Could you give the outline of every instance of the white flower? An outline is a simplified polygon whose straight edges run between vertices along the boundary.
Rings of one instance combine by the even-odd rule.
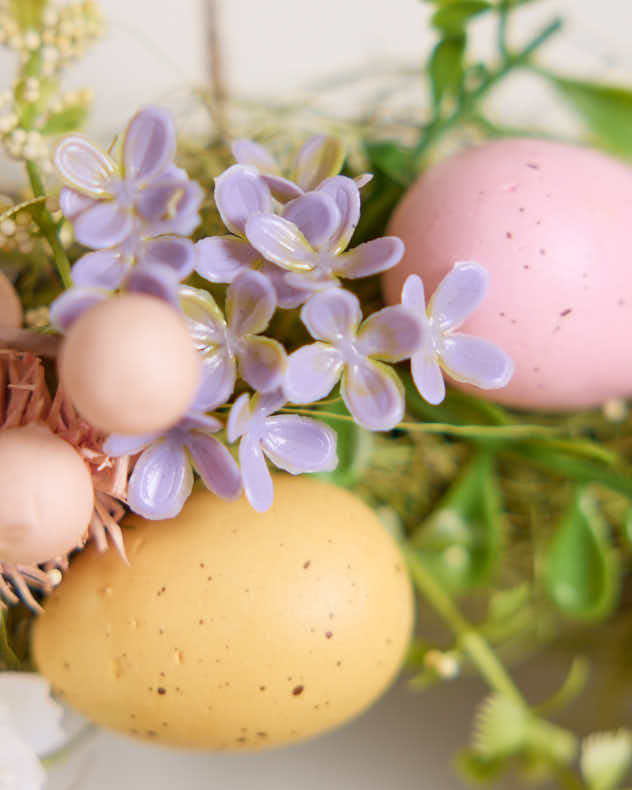
[[[0,672],[0,790],[42,790],[46,781],[46,775],[38,757],[53,752],[65,742],[66,736],[59,723],[63,714],[62,707],[51,699],[49,683],[42,677],[33,673],[13,672]]]

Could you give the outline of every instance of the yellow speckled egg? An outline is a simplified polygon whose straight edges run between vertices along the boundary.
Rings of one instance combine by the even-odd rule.
[[[91,546],[76,558],[59,588],[53,592],[35,626],[32,648],[37,667],[72,706],[104,726],[159,742],[205,749],[256,749],[301,739],[335,727],[362,711],[381,694],[397,674],[408,644],[413,620],[412,592],[400,550],[370,508],[347,491],[314,479],[278,477],[273,507],[265,513],[255,513],[244,499],[228,503],[205,491],[194,492],[178,518],[157,522],[131,517],[125,539],[131,565],[126,567],[114,551],[102,556]]]

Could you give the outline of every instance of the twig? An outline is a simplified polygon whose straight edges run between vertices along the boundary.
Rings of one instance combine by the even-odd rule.
[[[63,338],[58,335],[47,334],[25,329],[17,329],[0,327],[0,353],[3,348],[19,351],[30,352],[45,357],[56,358]]]

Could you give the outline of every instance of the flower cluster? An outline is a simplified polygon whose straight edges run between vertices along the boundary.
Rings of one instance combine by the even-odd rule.
[[[233,143],[236,162],[215,179],[214,200],[228,233],[192,242],[187,238],[197,223],[202,190],[174,165],[175,133],[167,113],[151,106],[134,116],[122,138],[118,162],[76,134],[66,137],[58,146],[53,160],[67,186],[61,191],[61,207],[81,244],[92,249],[73,266],[74,285],[51,306],[51,320],[64,332],[84,310],[120,291],[139,291],[164,299],[180,312],[201,359],[202,380],[193,402],[175,425],[160,433],[109,436],[102,447],[107,457],[132,457],[126,504],[137,513],[152,519],[175,517],[192,489],[194,469],[210,491],[230,500],[244,492],[255,510],[266,510],[273,502],[273,484],[266,460],[292,474],[329,471],[337,466],[336,434],[328,425],[299,413],[328,395],[339,382],[340,394],[354,422],[370,431],[389,431],[401,421],[405,410],[403,385],[392,364],[411,359],[412,376],[422,396],[436,404],[444,395],[441,367],[454,378],[486,388],[505,386],[512,373],[512,363],[500,348],[455,331],[482,300],[487,286],[487,272],[477,263],[458,263],[441,284],[426,311],[421,280],[413,275],[406,280],[401,304],[388,306],[364,318],[359,298],[344,287],[344,281],[376,275],[398,264],[405,245],[396,237],[384,237],[349,247],[361,212],[360,190],[371,176],[353,179],[339,173],[346,153],[337,139],[323,135],[310,138],[298,152],[288,179],[265,148],[245,139]],[[299,310],[300,319],[314,341],[287,354],[282,338],[266,336],[276,310]],[[207,289],[180,284],[193,270],[210,284],[227,285],[223,309]],[[226,446],[238,442],[238,461]]]
[[[64,4],[51,2],[47,4],[18,3],[1,0],[0,5],[0,43],[17,52],[21,62],[21,71],[11,91],[0,95],[0,137],[10,158],[40,161],[43,167],[50,166],[47,136],[72,128],[78,119],[84,116],[92,100],[91,91],[72,91],[59,98],[57,79],[63,68],[84,54],[87,47],[103,33],[103,22],[97,6],[90,0]]]
[[[60,206],[65,217],[72,222],[77,241],[94,251],[84,255],[73,265],[72,276],[75,287],[67,291],[52,305],[51,318],[54,325],[63,330],[85,309],[106,298],[115,288],[155,295],[177,305],[177,285],[194,270],[194,244],[187,237],[199,223],[198,211],[203,197],[201,188],[173,163],[176,139],[174,126],[168,114],[160,108],[149,107],[140,111],[129,123],[121,147],[121,156],[118,162],[99,150],[80,135],[68,135],[55,150],[54,164],[67,185],[60,193]]]

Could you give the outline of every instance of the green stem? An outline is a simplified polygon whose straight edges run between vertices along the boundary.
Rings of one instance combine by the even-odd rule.
[[[31,214],[41,233],[47,240],[52,250],[56,267],[63,285],[67,289],[72,287],[71,266],[65,251],[60,241],[55,223],[44,203],[39,203],[31,205]],[[45,189],[36,163],[32,161],[26,161],[26,168],[33,193],[36,198],[45,197]]]
[[[526,704],[519,690],[484,638],[480,635],[462,615],[449,595],[445,592],[419,558],[416,552],[404,546],[404,553],[413,579],[417,587],[433,607],[441,616],[454,633],[460,645],[467,653],[472,661],[491,688],[526,707]]]
[[[429,422],[402,422],[393,427],[410,432],[437,434],[442,434],[480,439],[480,438],[502,440],[548,438],[556,435],[557,430],[551,427],[523,424],[514,424],[497,426],[481,425],[456,425],[451,423]],[[283,412],[318,417],[347,422],[356,422],[352,415],[339,414],[312,408],[303,408],[288,407],[280,409]]]
[[[425,128],[424,133],[413,151],[418,161],[438,136],[440,136],[470,115],[484,96],[511,71],[516,68],[524,66],[535,51],[561,28],[562,22],[561,18],[556,18],[539,32],[525,47],[514,54],[508,53],[503,58],[499,67],[494,71],[487,73],[477,88],[465,94],[452,114],[443,119],[439,118],[435,119]]]
[[[509,12],[509,5],[507,0],[502,0],[498,9],[497,47],[504,61],[509,58],[509,54],[507,46],[507,27]]]

